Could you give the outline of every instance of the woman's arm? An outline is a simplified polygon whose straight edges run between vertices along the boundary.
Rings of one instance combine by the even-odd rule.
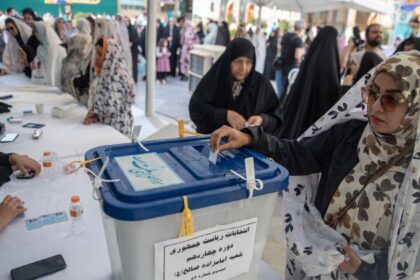
[[[301,141],[293,140],[279,139],[264,132],[261,127],[254,127],[246,128],[241,131],[239,131],[227,126],[224,126],[212,133],[211,142],[212,151],[218,150],[222,151],[224,150],[238,148],[247,145],[261,152],[267,156],[272,158],[277,162],[285,166],[289,171],[291,175],[305,175],[322,171],[324,165],[328,164],[337,138],[332,135],[331,129],[314,137],[303,139]],[[219,146],[220,139],[227,138],[227,143]]]
[[[329,130],[310,138],[305,138],[299,141],[295,140],[279,139],[269,134],[265,133],[261,127],[253,127],[242,130],[242,131],[252,136],[253,140],[250,146],[256,149],[286,167],[289,171],[291,175],[304,175],[319,172],[321,172],[324,165],[329,163],[337,137],[332,136],[333,130]]]

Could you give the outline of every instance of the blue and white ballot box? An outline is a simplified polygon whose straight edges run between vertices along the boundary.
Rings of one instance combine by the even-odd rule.
[[[278,193],[288,186],[288,173],[286,169],[261,154],[246,148],[219,153],[216,164],[209,161],[210,146],[208,137],[191,137],[187,138],[143,142],[148,151],[135,144],[125,144],[97,147],[86,152],[86,159],[102,158],[90,164],[89,168],[97,175],[103,169],[102,179],[109,180],[120,179],[116,182],[102,182],[99,192],[108,247],[114,278],[128,280],[211,279],[257,279],[259,266],[266,240],[269,226]],[[247,187],[247,174],[245,163],[246,158],[253,158],[255,176],[259,190],[254,190],[251,199]],[[192,235],[179,237],[183,222],[183,212],[186,200],[191,211],[194,231]],[[108,158],[110,162],[103,168]]]

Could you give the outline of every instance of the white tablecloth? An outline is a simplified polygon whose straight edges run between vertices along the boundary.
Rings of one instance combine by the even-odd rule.
[[[88,177],[81,171],[72,175],[65,175],[60,168],[55,178],[47,178],[43,175],[30,180],[20,180],[14,179],[0,188],[0,200],[9,194],[15,195],[23,199],[28,210],[23,217],[17,217],[0,235],[0,279],[9,279],[10,269],[57,254],[62,254],[67,264],[67,269],[44,278],[49,279],[111,279],[111,271],[102,222],[99,203],[92,198],[92,187]],[[125,136],[108,126],[100,124],[85,126],[82,122],[86,114],[86,108],[77,107],[70,117],[62,119],[52,118],[50,112],[52,107],[73,101],[69,94],[58,94],[59,90],[48,87],[32,86],[23,75],[0,77],[0,96],[11,94],[15,97],[4,101],[14,106],[12,112],[0,115],[0,120],[6,124],[6,132],[16,132],[20,135],[14,143],[0,143],[0,152],[14,152],[28,155],[40,161],[43,152],[47,150],[55,152],[63,162],[84,158],[84,153],[91,148],[103,145],[129,142]],[[70,221],[45,226],[41,228],[27,231],[24,220],[46,214],[69,210],[70,199],[71,195],[79,195],[83,204],[84,212],[83,216],[84,232],[80,235],[74,235],[70,228]],[[28,122],[45,123],[42,137],[38,140],[32,140],[33,129],[21,127]],[[9,124],[6,120],[10,115],[24,119],[22,124]],[[45,104],[45,114],[37,116],[35,106],[38,102]],[[32,110],[36,114],[23,116],[23,110]]]

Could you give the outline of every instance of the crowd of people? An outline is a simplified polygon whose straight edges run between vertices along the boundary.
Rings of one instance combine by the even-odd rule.
[[[168,83],[167,75],[177,76],[187,81],[191,50],[195,44],[223,45],[227,48],[200,81],[193,93],[189,105],[190,116],[198,133],[211,134],[212,151],[222,151],[247,145],[260,151],[286,167],[291,175],[289,189],[283,196],[286,202],[285,227],[288,244],[286,279],[307,279],[312,276],[327,279],[395,279],[400,276],[419,277],[420,265],[419,256],[420,236],[415,234],[420,218],[420,172],[418,168],[420,132],[419,122],[420,42],[418,37],[419,22],[417,18],[410,19],[411,32],[407,38],[397,37],[388,50],[382,47],[384,37],[381,24],[375,23],[366,26],[363,41],[356,27],[353,37],[343,46],[338,30],[332,26],[319,27],[314,35],[302,37],[309,30],[303,20],[295,21],[292,31],[280,35],[278,28],[269,29],[267,33],[261,27],[246,29],[245,25],[239,25],[233,37],[227,22],[209,21],[206,27],[201,22],[194,26],[188,18],[180,17],[165,24],[157,19],[156,61],[157,83]],[[89,110],[83,123],[88,125],[98,122],[110,125],[129,137],[133,123],[131,109],[135,96],[135,84],[143,77],[140,65],[146,56],[146,25],[121,16],[111,19],[90,17],[78,19],[75,26],[61,18],[52,25],[38,17],[30,8],[22,10],[22,18],[12,13],[5,21],[6,44],[3,53],[2,75],[24,73],[35,83],[61,87]],[[6,181],[12,170],[40,170],[34,161],[15,154],[0,156],[0,166]],[[0,222],[24,211],[23,202],[16,198],[7,197],[0,205]],[[307,176],[319,172],[319,177],[311,181]],[[218,144],[222,138],[228,138],[223,145]],[[276,90],[270,81],[275,80]]]

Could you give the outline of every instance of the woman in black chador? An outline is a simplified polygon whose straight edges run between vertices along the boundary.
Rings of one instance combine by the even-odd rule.
[[[190,117],[197,127],[197,132],[206,134],[211,132],[223,125],[228,125],[236,129],[241,129],[248,126],[262,126],[266,132],[270,133],[277,127],[279,119],[278,110],[279,105],[277,97],[271,83],[262,75],[255,71],[255,50],[252,44],[249,40],[242,38],[237,38],[230,42],[225,51],[208,72],[202,79],[193,94],[189,106]]]
[[[300,66],[298,75],[291,88],[290,92],[282,103],[282,121],[280,126],[276,135],[282,138],[293,139],[298,137],[330,108],[338,101],[340,92],[340,68],[337,41],[338,32],[333,26],[327,26],[322,28],[310,46],[304,60]]]

